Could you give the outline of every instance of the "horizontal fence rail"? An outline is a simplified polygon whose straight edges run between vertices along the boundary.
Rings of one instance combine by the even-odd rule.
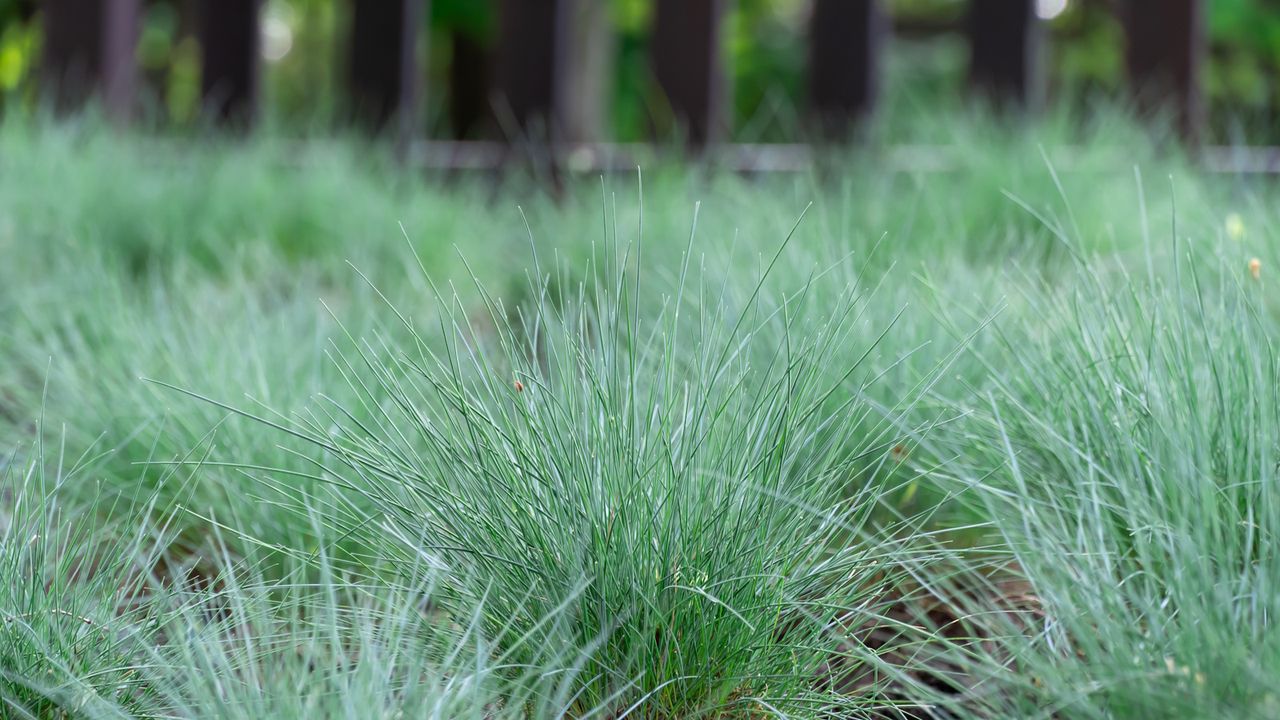
[[[706,159],[720,169],[740,174],[807,173],[819,168],[828,157],[826,150],[803,143],[721,143]],[[410,145],[404,159],[410,166],[427,170],[454,171],[499,171],[510,161],[509,144],[496,141],[444,141],[418,140]],[[552,151],[558,166],[577,174],[632,173],[656,160],[672,157],[669,147],[649,143],[602,143],[589,145],[561,146]],[[868,150],[878,168],[894,173],[921,174],[963,172],[967,166],[964,155],[951,146],[901,144]],[[1214,174],[1233,175],[1280,175],[1280,147],[1253,147],[1202,145],[1193,150],[1191,158],[1202,171]],[[1099,161],[1097,149],[1067,145],[1048,149],[1050,165],[1057,171],[1076,172],[1088,169],[1132,173],[1133,157],[1124,147],[1116,147],[1113,159]],[[1083,167],[1076,161],[1080,157],[1090,157],[1090,163]]]
[[[447,91],[454,128],[460,138],[483,132],[506,140],[501,162],[532,156],[555,167],[573,154],[536,147],[600,144],[601,64],[609,61],[608,22],[593,0],[490,0],[500,17],[495,47],[483,49],[473,38],[454,36]],[[654,138],[681,137],[687,150],[698,151],[727,140],[729,93],[722,36],[732,0],[652,0],[650,80],[660,99],[649,110]],[[136,103],[135,52],[143,0],[44,0],[37,5],[44,31],[40,89],[58,112],[71,112],[96,98],[112,117],[127,119]],[[419,31],[429,12],[430,0],[346,0],[346,42],[342,43],[347,118],[373,133],[392,135],[407,149],[414,141],[425,97]],[[807,117],[814,138],[848,140],[875,110],[882,86],[884,49],[900,21],[890,16],[884,0],[811,0],[807,41]],[[1140,109],[1173,113],[1185,138],[1194,143],[1200,136],[1205,114],[1200,84],[1206,45],[1205,0],[1112,0],[1125,35],[1124,55],[1133,96]],[[956,27],[966,33],[970,44],[969,83],[971,91],[1013,111],[1034,110],[1043,100],[1044,29],[1033,0],[969,0],[967,13]],[[201,48],[203,109],[212,124],[247,130],[261,114],[261,0],[185,0],[196,6],[196,34]]]
[[[744,175],[799,174],[818,172],[844,157],[856,161],[872,161],[883,173],[924,174],[965,173],[971,166],[965,150],[951,145],[925,144],[901,144],[857,147],[844,154],[805,143],[721,143],[702,157],[718,170]],[[685,156],[671,145],[639,142],[562,145],[545,149],[566,173],[594,178],[608,174],[631,174],[663,162],[681,160]],[[402,148],[401,157],[407,167],[430,173],[466,173],[497,174],[510,167],[511,145],[504,141],[419,140],[410,142]],[[1270,176],[1280,174],[1280,147],[1200,145],[1189,158],[1201,171],[1213,174]],[[1045,147],[1045,166],[1062,173],[1133,173],[1134,163],[1129,147],[1102,148],[1067,145]],[[336,141],[310,138],[278,141],[284,151],[278,155],[288,167],[306,168],[312,165],[309,157],[325,157]],[[178,168],[186,165],[186,140],[154,138],[147,143],[147,161]]]

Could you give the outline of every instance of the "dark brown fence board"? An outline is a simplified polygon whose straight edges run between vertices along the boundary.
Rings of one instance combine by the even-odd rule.
[[[1130,81],[1139,107],[1145,111],[1174,110],[1183,136],[1193,141],[1199,138],[1205,120],[1200,78],[1206,52],[1205,3],[1201,0],[1127,0],[1122,11],[1127,40],[1126,61]]]
[[[450,58],[447,72],[448,98],[447,104],[452,135],[455,139],[469,140],[482,136],[486,130],[493,130],[485,123],[490,117],[491,59],[481,39],[467,32],[455,31],[450,35]]]
[[[725,109],[727,93],[721,46],[721,29],[728,5],[728,0],[657,0],[651,43],[651,54],[654,76],[672,116],[685,134],[684,139],[695,148],[720,140],[726,129]]]
[[[499,42],[496,59],[494,109],[499,126],[509,133],[518,131],[525,139],[546,140],[553,136],[564,52],[565,24],[564,0],[502,0],[500,9]]]
[[[820,132],[828,137],[842,138],[862,119],[871,114],[875,107],[879,93],[882,49],[890,28],[880,0],[815,0],[809,27],[809,87],[811,111]]]
[[[260,102],[261,46],[259,23],[260,0],[200,0],[199,36],[202,60],[201,79],[203,108],[211,120],[219,124],[243,128],[257,120]]]
[[[392,131],[402,140],[412,134],[416,118],[420,78],[417,43],[422,23],[425,0],[352,0],[349,76],[351,111],[355,120],[375,132]]]
[[[140,20],[140,0],[46,0],[42,5],[44,36],[42,66],[42,83],[57,112],[67,112],[79,109],[96,94],[108,113],[117,118],[127,117],[133,108],[137,77],[135,53]]]
[[[1041,71],[1043,29],[1035,11],[1035,0],[970,0],[968,27],[970,42],[970,79],[973,90],[1001,106],[1034,109],[1041,104],[1043,93],[1043,82]]]

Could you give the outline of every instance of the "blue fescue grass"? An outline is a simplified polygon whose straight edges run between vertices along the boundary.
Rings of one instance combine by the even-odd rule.
[[[632,178],[572,181],[559,204],[520,187],[445,186],[385,169],[344,144],[310,149],[300,171],[288,146],[263,139],[241,148],[195,146],[181,158],[156,159],[147,142],[76,128],[0,127],[8,162],[0,176],[0,296],[0,428],[17,453],[6,464],[0,610],[6,620],[0,697],[18,717],[622,717],[1124,717],[1274,715],[1273,557],[1276,400],[1273,187],[1236,178],[1205,177],[1121,127],[1095,130],[1076,151],[1036,131],[960,123],[935,130],[954,140],[954,170],[889,174],[857,152],[829,176],[742,179],[656,167],[641,190]]]

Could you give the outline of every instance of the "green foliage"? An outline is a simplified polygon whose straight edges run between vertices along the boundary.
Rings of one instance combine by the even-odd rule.
[[[66,490],[68,484],[89,482],[95,466],[93,457],[64,457],[65,446],[47,458],[42,436],[35,443],[5,458],[0,484],[0,609],[0,707],[5,717],[50,719],[76,717],[150,717],[150,700],[155,690],[146,680],[144,648],[156,631],[155,619],[141,600],[156,538],[144,529],[132,529],[97,517],[94,510],[76,502]]]
[[[835,299],[811,323],[813,287],[783,288],[783,303],[763,300],[759,284],[737,297],[695,267],[688,253],[662,310],[638,308],[643,285],[664,280],[647,277],[643,241],[625,244],[610,234],[583,284],[564,274],[553,288],[535,278],[528,302],[514,308],[487,296],[481,321],[454,296],[437,296],[445,342],[437,352],[420,319],[397,313],[412,337],[396,346],[383,339],[360,344],[339,361],[358,403],[324,410],[294,428],[329,457],[320,470],[365,501],[334,519],[336,533],[381,526],[375,546],[401,564],[419,560],[448,569],[454,594],[470,603],[483,600],[485,627],[531,638],[532,664],[548,649],[599,646],[590,658],[589,678],[575,684],[572,715],[640,708],[657,717],[799,711],[817,702],[831,706],[874,706],[881,698],[818,694],[812,687],[822,666],[869,664],[832,628],[838,617],[890,579],[871,554],[893,557],[892,545],[860,542],[879,489],[855,480],[871,439],[845,435],[865,424],[871,407],[855,401],[828,402],[860,368],[875,340],[852,353],[842,338],[871,296],[858,285],[835,289]],[[368,407],[380,408],[367,423],[348,419]],[[544,624],[542,618],[559,613],[562,622]]]
[[[1106,114],[1013,125],[958,112],[941,121],[895,106],[896,133],[946,145],[903,170],[901,158],[832,150],[814,175],[738,177],[657,164],[635,177],[568,178],[559,200],[520,181],[447,183],[397,170],[366,143],[288,145],[265,138],[234,145],[170,145],[82,125],[0,127],[0,360],[0,437],[9,448],[0,488],[0,700],[14,717],[847,717],[962,717],[1270,717],[1280,665],[1274,628],[1277,432],[1276,300],[1270,292],[1279,204],[1269,182],[1203,174],[1141,129]]]
[[[1019,650],[1023,673],[1039,683],[1037,704],[1048,703],[1073,717],[1231,716],[1268,717],[1276,710],[1273,679],[1280,656],[1270,619],[1276,611],[1271,586],[1280,569],[1266,547],[1276,531],[1277,410],[1276,315],[1262,285],[1237,261],[1223,268],[1221,257],[1232,257],[1233,243],[1192,242],[1179,238],[1173,264],[1156,261],[1152,269],[1114,276],[1088,264],[1080,266],[1078,287],[1060,292],[1029,292],[1033,314],[1050,322],[1011,322],[1002,341],[980,355],[991,372],[992,390],[975,408],[975,431],[987,440],[967,443],[959,452],[978,457],[961,475],[984,486],[981,496],[1039,595],[1051,624]]]

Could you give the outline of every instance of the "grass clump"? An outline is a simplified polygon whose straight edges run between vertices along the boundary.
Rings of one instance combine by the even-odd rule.
[[[513,655],[527,650],[528,638],[484,634],[478,606],[451,616],[437,606],[439,572],[420,563],[402,566],[396,579],[364,577],[343,568],[323,552],[289,559],[266,574],[261,569],[280,560],[275,552],[236,559],[222,542],[211,544],[220,555],[219,569],[206,586],[188,585],[166,594],[165,630],[172,638],[149,649],[153,669],[149,676],[167,716],[235,720],[258,718],[477,718],[553,717],[566,704],[567,682],[577,672],[571,661],[534,648],[542,662],[536,665],[514,663]]]
[[[155,556],[156,532],[122,522],[123,513],[112,521],[112,513],[79,504],[66,488],[69,483],[85,482],[95,466],[94,457],[67,458],[60,447],[57,458],[46,459],[42,442],[34,443],[24,454],[10,454],[0,475],[0,628],[0,715],[13,718],[150,717],[155,690],[150,684],[144,659],[146,646],[157,630],[156,619],[145,603],[147,572]]]
[[[1013,714],[1056,713],[1070,717],[1272,717],[1278,709],[1273,680],[1279,670],[1273,585],[1280,567],[1269,548],[1280,520],[1275,491],[1280,413],[1274,303],[1243,263],[1225,262],[1239,248],[1215,241],[1188,244],[1176,239],[1172,262],[1153,261],[1132,275],[1091,263],[1078,266],[1076,287],[1055,292],[1027,289],[1031,315],[1048,321],[1010,323],[997,345],[982,353],[992,379],[989,392],[974,400],[975,436],[963,442],[979,459],[966,478],[981,486],[986,508],[1042,603],[1044,620],[1034,634],[1016,640],[1019,671],[1029,699]]]
[[[361,404],[331,405],[291,422],[265,421],[308,440],[324,453],[314,473],[344,491],[328,516],[333,532],[366,537],[380,565],[426,562],[442,571],[449,603],[479,604],[485,629],[528,639],[519,661],[535,665],[547,649],[584,649],[566,715],[637,713],[649,717],[712,717],[778,713],[855,712],[893,705],[889,684],[864,680],[883,664],[877,656],[902,647],[863,648],[851,635],[879,625],[875,601],[920,559],[906,543],[872,542],[867,522],[883,491],[865,470],[880,422],[875,406],[860,399],[860,356],[847,354],[846,334],[871,298],[867,288],[855,283],[836,289],[834,302],[816,311],[812,283],[790,288],[770,287],[767,274],[779,255],[765,259],[755,282],[709,285],[692,242],[658,312],[641,312],[636,301],[648,281],[639,243],[619,242],[615,230],[577,285],[557,267],[554,286],[535,261],[530,303],[512,309],[483,292],[485,315],[468,314],[455,295],[440,295],[440,333],[428,338],[413,317],[392,310],[411,342],[357,341],[337,360]],[[861,677],[861,693],[846,692]]]
[[[92,475],[101,458],[51,459],[39,443],[30,446],[26,461],[13,454],[0,484],[5,506],[0,521],[0,717],[28,719],[291,718],[494,718],[550,717],[567,704],[567,682],[576,669],[541,651],[542,665],[516,665],[512,655],[524,651],[529,639],[484,634],[479,606],[449,616],[437,606],[438,572],[421,564],[401,566],[394,582],[341,569],[326,553],[292,554],[265,550],[237,556],[216,530],[198,547],[178,546],[169,524],[155,524],[157,491],[107,509],[78,506],[66,485]],[[312,532],[323,548],[333,545],[318,522]],[[190,478],[172,473],[166,479],[188,486]]]

